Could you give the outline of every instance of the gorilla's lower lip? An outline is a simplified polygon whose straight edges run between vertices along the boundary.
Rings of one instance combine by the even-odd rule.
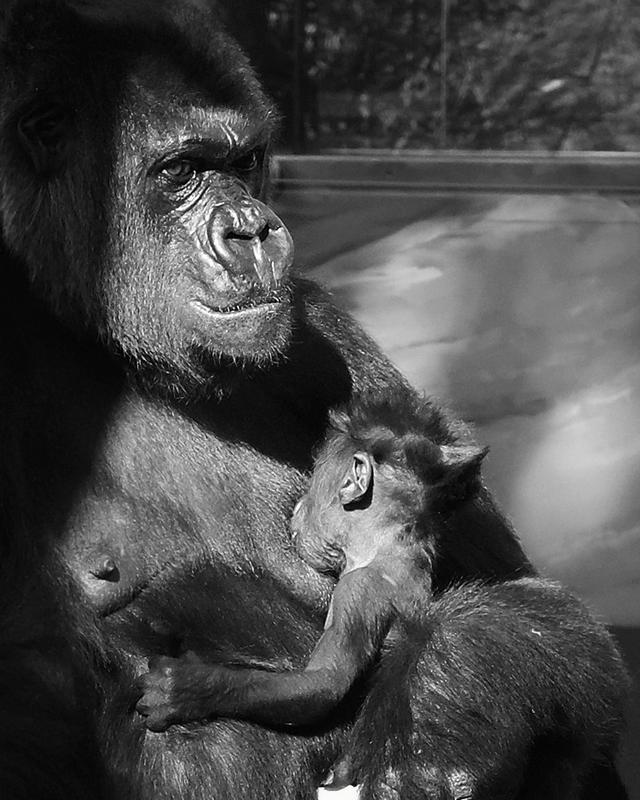
[[[239,318],[246,317],[275,310],[283,304],[280,302],[267,302],[257,305],[247,306],[236,308],[232,307],[228,308],[218,308],[209,306],[205,303],[199,300],[194,300],[190,303],[196,310],[211,317]]]

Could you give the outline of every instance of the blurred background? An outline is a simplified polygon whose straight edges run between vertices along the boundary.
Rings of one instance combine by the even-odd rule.
[[[228,0],[223,6],[228,23],[243,44],[284,114],[280,150],[274,166],[274,203],[295,237],[299,264],[332,289],[339,303],[351,311],[415,385],[440,398],[477,426],[477,438],[491,447],[485,470],[487,482],[514,523],[531,557],[544,573],[569,585],[612,625],[638,685],[640,673],[640,4],[635,0],[349,0]],[[636,691],[629,708],[629,728],[620,764],[632,799],[640,800],[640,701]]]
[[[636,0],[349,0],[220,0],[227,22],[250,55],[284,114],[282,145],[296,152],[314,152],[331,148],[387,148],[551,150],[637,150],[640,143],[640,96],[640,6]]]

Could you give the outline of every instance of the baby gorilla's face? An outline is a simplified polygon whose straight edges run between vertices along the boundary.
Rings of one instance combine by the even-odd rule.
[[[343,569],[345,560],[344,549],[346,538],[346,515],[338,497],[339,477],[325,465],[316,468],[307,491],[295,506],[291,521],[291,530],[296,549],[302,559],[318,571],[339,575]]]

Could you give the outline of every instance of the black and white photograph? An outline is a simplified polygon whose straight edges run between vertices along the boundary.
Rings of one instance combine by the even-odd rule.
[[[1,800],[640,800],[640,2],[628,0],[0,0],[0,719]]]

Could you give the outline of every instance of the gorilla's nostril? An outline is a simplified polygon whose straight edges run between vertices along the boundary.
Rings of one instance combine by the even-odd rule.
[[[258,238],[260,242],[264,242],[270,234],[270,227],[268,222],[265,222],[262,228],[256,231],[237,229],[233,228],[229,230],[223,235],[226,240],[233,239],[249,241],[255,238]]]
[[[251,234],[246,232],[234,230],[229,230],[231,231],[226,232],[224,236],[225,239],[236,239],[249,241],[254,238],[254,234]]]

